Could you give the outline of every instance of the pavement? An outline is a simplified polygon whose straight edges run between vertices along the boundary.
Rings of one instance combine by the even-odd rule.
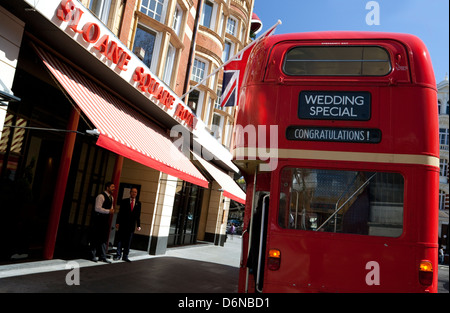
[[[209,243],[201,242],[195,245],[172,248],[167,249],[166,254],[159,256],[148,255],[145,251],[131,250],[128,258],[133,262],[115,261],[109,264],[100,261],[96,263],[86,259],[63,260],[59,259],[3,265],[0,266],[0,293],[95,293],[99,292],[138,293],[236,293],[237,289],[241,248],[241,238],[235,235],[233,239],[229,238],[223,247]]]

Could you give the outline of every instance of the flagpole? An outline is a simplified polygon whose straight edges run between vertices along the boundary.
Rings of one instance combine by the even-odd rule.
[[[203,84],[206,80],[220,71],[220,69],[227,65],[231,62],[238,58],[241,54],[254,45],[263,38],[267,34],[272,31],[274,31],[277,26],[282,24],[281,20],[278,20],[276,24],[275,24],[257,38],[237,53],[235,55],[220,66],[210,74],[204,78],[194,86],[188,91],[179,98],[184,99],[186,95],[196,89],[199,85]]]

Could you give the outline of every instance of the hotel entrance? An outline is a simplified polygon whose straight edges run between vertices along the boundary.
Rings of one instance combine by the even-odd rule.
[[[173,246],[195,244],[197,239],[199,221],[201,212],[201,207],[203,192],[203,188],[193,184],[183,181],[178,181],[177,189],[174,202],[168,241],[168,246]]]
[[[57,179],[60,168],[62,154],[70,113],[74,105],[47,71],[43,63],[35,53],[26,36],[22,43],[13,88],[15,93],[22,101],[10,103],[7,109],[5,122],[0,134],[0,200],[4,226],[0,230],[0,244],[4,247],[0,253],[0,262],[8,262],[20,259],[41,260],[48,230],[51,208],[57,186]],[[71,253],[83,252],[86,245],[92,207],[96,195],[103,190],[105,182],[111,178],[116,154],[95,145],[97,138],[86,133],[92,126],[86,116],[80,111],[81,117],[78,125],[74,151],[72,158],[69,177],[59,221],[56,252],[59,257]],[[85,256],[79,253],[75,257]]]

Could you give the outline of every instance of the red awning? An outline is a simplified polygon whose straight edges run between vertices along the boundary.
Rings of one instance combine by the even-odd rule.
[[[224,172],[218,168],[202,158],[200,156],[193,152],[194,158],[198,160],[200,163],[211,175],[219,184],[222,187],[224,196],[240,203],[245,204],[246,198],[246,194],[232,178]]]
[[[96,144],[115,153],[157,170],[208,189],[208,182],[191,161],[176,147],[165,133],[144,116],[135,110],[73,68],[39,47],[35,46],[36,50],[46,66],[70,96],[82,110],[98,130],[100,134]]]

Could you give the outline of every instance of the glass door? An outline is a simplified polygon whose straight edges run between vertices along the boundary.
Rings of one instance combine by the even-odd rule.
[[[198,231],[198,227],[201,210],[201,202],[203,193],[203,189],[196,185],[179,180],[177,188],[172,215],[171,224],[169,233],[168,246],[195,244]]]

